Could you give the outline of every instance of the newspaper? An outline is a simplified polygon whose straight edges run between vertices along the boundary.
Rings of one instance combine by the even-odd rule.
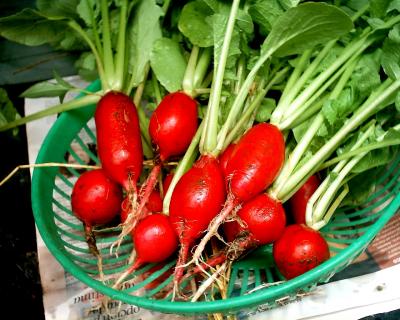
[[[309,295],[301,296],[295,301],[271,310],[268,305],[261,305],[252,312],[238,312],[237,318],[244,319],[356,319],[368,315],[400,308],[400,245],[400,215],[396,214],[370,245],[364,254],[343,271],[333,277],[328,284],[320,285]],[[98,320],[106,320],[115,319],[122,320],[175,319],[199,319],[205,316],[192,317],[159,313],[143,309],[137,306],[123,304],[117,301],[108,301],[109,314],[98,305],[103,298],[102,294],[94,291],[65,271],[47,249],[38,231],[37,240],[39,267],[43,291],[43,300],[46,320],[79,320],[83,319]],[[56,119],[56,115],[27,124],[28,151],[30,163],[34,163],[43,140],[51,126]],[[25,115],[36,112],[58,103],[58,98],[47,98],[43,99],[25,99]],[[65,79],[79,87],[83,87],[87,84],[77,77],[69,77]],[[70,95],[64,99],[68,100],[74,96]]]

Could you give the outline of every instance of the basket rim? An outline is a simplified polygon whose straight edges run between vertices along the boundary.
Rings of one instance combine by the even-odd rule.
[[[195,303],[189,302],[158,300],[131,295],[111,288],[99,281],[94,279],[87,274],[66,255],[60,245],[49,236],[52,232],[44,216],[46,210],[41,189],[44,180],[48,178],[44,170],[34,169],[32,177],[32,186],[31,190],[32,202],[32,207],[36,225],[48,249],[67,272],[93,289],[115,299],[144,308],[166,313],[192,314],[201,313],[209,313],[239,310],[259,305],[279,297],[287,292],[292,292],[317,281],[323,276],[334,270],[336,266],[345,262],[371,241],[396,212],[400,206],[400,193],[395,196],[387,206],[383,209],[383,213],[366,232],[349,246],[317,267],[295,278],[278,285],[256,291],[250,294],[216,301],[200,301]],[[53,125],[46,136],[37,156],[36,163],[42,163],[46,162],[52,143],[61,129],[65,126],[74,110],[62,114]],[[95,81],[86,88],[93,92],[99,89],[99,82]]]

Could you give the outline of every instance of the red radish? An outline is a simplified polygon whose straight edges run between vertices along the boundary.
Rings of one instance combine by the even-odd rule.
[[[146,205],[146,208],[151,212],[155,213],[162,212],[163,202],[159,191],[157,190],[153,190],[150,195]]]
[[[75,183],[72,191],[71,202],[72,212],[83,222],[84,226],[86,239],[90,252],[98,258],[98,264],[100,274],[102,277],[101,256],[96,245],[96,240],[91,227],[98,225],[107,223],[114,219],[119,214],[122,197],[122,191],[119,185],[108,177],[103,169],[95,169],[97,170],[88,171],[82,174]]]
[[[161,160],[164,161],[173,156],[178,156],[185,152],[197,130],[198,124],[197,103],[193,98],[182,92],[176,92],[166,95],[151,116],[149,126],[149,131],[152,141]]]
[[[149,200],[142,212],[141,218],[143,218],[149,214],[150,213],[157,213],[162,211],[162,200],[160,195],[158,191],[157,190],[153,190],[153,191],[150,195]],[[131,204],[128,198],[125,198],[121,206],[122,208],[120,215],[121,217],[121,222],[124,223],[128,217],[129,213],[132,211]]]
[[[201,236],[202,232],[206,230],[210,222],[218,213],[221,209],[225,198],[225,188],[223,176],[217,159],[211,156],[203,155],[195,162],[192,168],[183,175],[177,184],[172,195],[169,211],[171,221],[179,238],[179,241],[181,246],[174,279],[176,289],[183,274],[183,269],[181,266],[186,262],[189,250],[192,246],[197,238]]]
[[[219,157],[219,159],[220,165],[225,177],[226,177],[226,172],[227,164],[231,157],[236,144],[232,143],[224,150],[224,151]]]
[[[286,279],[291,279],[300,275],[312,269],[329,259],[330,255],[328,244],[319,232],[305,225],[299,225],[298,224],[287,226],[280,238],[273,244],[273,255],[277,268]]]
[[[228,241],[232,241],[240,231],[248,230],[250,237],[260,245],[272,243],[278,239],[284,231],[286,223],[286,216],[282,204],[266,194],[260,194],[244,204],[242,208],[238,211],[237,216],[243,221],[243,226],[240,226],[238,222],[231,222],[224,226],[224,229],[228,235]]]
[[[164,197],[167,192],[172,181],[174,175],[173,173],[169,173],[164,179],[163,184],[163,191]]]
[[[172,255],[178,248],[178,241],[173,227],[168,216],[158,213],[147,216],[139,221],[137,225],[131,234],[133,239],[136,255],[135,262],[122,275],[115,284],[114,287],[118,287],[121,282],[130,274],[146,263],[155,263],[164,261]]]
[[[283,164],[285,155],[285,145],[283,135],[277,127],[271,124],[261,123],[253,127],[244,134],[235,147],[227,164],[226,170],[227,182],[229,185],[229,189],[233,196],[240,202],[244,202],[250,199],[264,190],[272,183],[278,174]]]
[[[296,224],[306,224],[306,208],[308,201],[320,185],[320,180],[316,175],[312,175],[288,201],[289,208],[292,215]]]
[[[123,201],[121,206],[120,219],[121,223],[125,223],[129,215],[132,211],[132,204],[129,198],[127,196]],[[145,207],[143,211],[143,213],[142,218],[143,218],[149,214],[150,214],[150,211]]]
[[[278,174],[284,162],[285,146],[283,135],[277,127],[273,125],[265,123],[260,123],[251,128],[243,135],[234,148],[227,164],[225,174],[225,181],[228,188],[228,196],[223,209],[209,226],[207,234],[204,236],[194,252],[192,261],[198,261],[208,241],[216,234],[219,227],[227,218],[233,209],[240,204],[249,200],[267,188],[274,180]]]
[[[118,184],[110,179],[103,169],[95,169],[95,170],[84,172],[78,179],[74,185],[71,197],[71,204],[73,213],[88,227],[107,223],[114,219],[119,212],[122,199],[122,191]]]
[[[147,202],[157,182],[158,175],[160,174],[162,163],[172,157],[180,155],[185,152],[189,145],[197,130],[198,124],[197,102],[186,94],[181,92],[176,92],[166,95],[151,116],[149,124],[149,133],[156,152],[155,164],[140,192],[142,195],[135,216],[140,220],[141,213]]]
[[[130,98],[123,93],[111,91],[104,95],[98,103],[95,113],[95,120],[97,135],[97,142],[98,154],[103,168],[109,177],[123,186],[126,191],[130,192],[136,189],[136,183],[141,174],[142,169],[143,155],[138,117],[136,107]]]

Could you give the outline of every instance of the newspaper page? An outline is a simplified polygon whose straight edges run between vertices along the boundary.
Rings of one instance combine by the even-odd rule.
[[[400,261],[400,215],[396,214],[359,258],[343,271],[333,277],[329,283],[319,286],[309,295],[301,296],[296,300],[271,310],[268,305],[261,305],[252,312],[238,312],[237,319],[330,319],[355,319],[375,313],[388,311],[400,308]],[[46,247],[38,231],[37,239],[39,266],[43,290],[43,300],[46,320],[84,320],[104,320],[117,319],[122,320],[175,319],[201,319],[205,316],[185,316],[166,314],[146,310],[137,306],[129,305],[110,300],[108,304],[109,312],[98,306],[104,295],[95,291],[76,279],[62,268]],[[34,163],[41,145],[56,116],[52,116],[27,124],[28,148],[30,163]],[[25,99],[25,111],[26,115],[59,103],[58,98]],[[84,87],[88,84],[77,77],[69,77],[65,79],[79,87]],[[64,99],[68,100],[74,96],[70,95]]]

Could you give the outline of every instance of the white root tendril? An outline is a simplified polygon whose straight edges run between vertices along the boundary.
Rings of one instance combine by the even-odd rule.
[[[218,237],[218,230],[219,226],[223,224],[227,219],[232,211],[236,208],[236,202],[233,196],[229,196],[225,205],[221,212],[210,222],[209,227],[206,234],[201,240],[194,253],[191,260],[184,266],[188,266],[194,263],[199,266],[199,260],[201,256],[205,249],[206,244],[208,243],[211,238],[215,235]]]
[[[196,302],[203,294],[212,283],[214,283],[214,281],[217,281],[218,276],[225,271],[228,265],[228,262],[224,262],[207,280],[203,282],[197,291],[194,295],[191,300],[191,302]]]

